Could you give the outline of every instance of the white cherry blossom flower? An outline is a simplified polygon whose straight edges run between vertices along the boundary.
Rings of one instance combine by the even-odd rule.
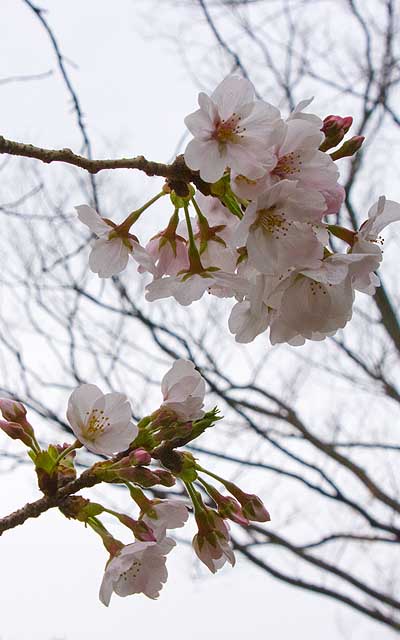
[[[162,407],[166,407],[175,412],[178,418],[183,421],[190,420],[195,420],[200,418],[205,414],[202,410],[205,394],[205,382],[198,371],[196,371],[193,363],[184,359],[178,359],[174,363],[170,370],[164,376],[161,383],[161,389],[163,397],[163,402]]]
[[[68,401],[67,418],[76,437],[83,444],[92,452],[104,455],[110,455],[125,450],[136,437],[139,429],[131,421],[132,414],[130,404],[124,394],[115,392],[104,394],[96,385],[88,384],[83,384],[72,393]]]
[[[144,542],[138,541],[123,547],[121,551],[110,560],[106,567],[99,594],[100,601],[108,607],[113,592],[122,597],[133,594],[142,593],[152,599],[157,599],[160,591],[168,576],[166,565],[166,556],[176,544],[171,538],[165,538],[160,542]]]
[[[93,244],[89,259],[89,265],[92,271],[97,274],[102,278],[110,277],[123,271],[126,267],[130,256],[143,266],[144,270],[154,273],[155,268],[154,263],[151,257],[130,234],[120,235],[116,235],[116,225],[103,218],[92,208],[87,205],[80,205],[75,207],[79,218],[98,238]]]
[[[327,280],[334,279],[335,268],[329,271],[329,277],[320,276],[322,281],[316,281],[317,269],[312,272],[312,277],[299,273],[293,274],[282,283],[281,287],[284,289],[279,310],[275,312],[270,325],[270,340],[272,344],[284,342],[295,345],[303,344],[305,339],[320,340],[329,335],[333,335],[339,328],[343,328],[351,318],[354,293],[351,277],[347,269],[340,264],[337,268],[337,284],[333,284]],[[322,270],[326,269],[325,264]]]
[[[284,179],[296,180],[301,187],[317,189],[332,189],[337,182],[339,172],[334,162],[328,154],[318,151],[324,136],[319,127],[312,122],[296,118],[285,123],[281,141],[275,146],[276,164],[270,174],[271,183]]]
[[[322,195],[318,191],[298,188],[295,182],[285,180],[273,186],[247,208],[243,218],[237,227],[234,239],[237,246],[246,245],[249,264],[257,269],[260,273],[271,274],[280,274],[293,267],[301,268],[318,266],[323,256],[324,247],[310,222],[320,222],[326,208],[325,201]]]
[[[190,512],[182,501],[165,499],[167,500],[154,500],[150,512],[146,512],[141,519],[152,529],[157,540],[161,540],[165,537],[167,529],[174,529],[183,527],[187,520]]]
[[[198,101],[200,109],[185,118],[185,123],[195,138],[187,145],[184,156],[187,166],[194,170],[199,170],[202,179],[212,183],[217,181],[228,167],[239,173],[249,177],[257,177],[262,174],[262,158],[268,146],[268,139],[280,121],[279,110],[262,101],[256,101],[254,87],[248,80],[232,74],[223,80],[210,97],[200,92]]]
[[[213,532],[210,531],[205,535],[200,532],[194,536],[192,543],[195,552],[198,557],[208,568],[212,573],[216,573],[228,561],[233,567],[235,564],[235,557],[232,549],[230,545],[230,539],[228,526],[225,522],[218,514],[213,513]]]

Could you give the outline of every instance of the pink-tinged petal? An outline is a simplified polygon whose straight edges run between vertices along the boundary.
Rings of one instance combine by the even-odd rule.
[[[200,170],[200,175],[202,179],[212,184],[221,178],[227,165],[227,156],[226,145],[219,145],[217,141],[212,139],[206,141],[195,139],[188,143],[184,154],[185,162],[190,169],[195,170]]]
[[[327,207],[323,216],[338,213],[344,201],[345,197],[345,190],[343,186],[339,184],[335,184],[332,188],[324,189],[321,190],[321,195],[325,198],[326,206]]]
[[[75,207],[80,221],[89,227],[89,229],[99,237],[109,234],[112,229],[94,209],[87,205],[80,205]]]
[[[254,101],[255,93],[252,83],[246,79],[233,74],[224,79],[212,93],[211,98],[218,108],[221,119],[225,120],[230,117],[233,113],[237,112],[245,105]]]
[[[295,108],[287,120],[299,119],[308,121],[318,127],[319,131],[323,125],[323,121],[317,116],[313,114],[305,113],[304,114],[304,110],[310,105],[314,98],[309,98],[311,99],[306,99],[299,102],[295,107]]]
[[[174,364],[170,370],[163,378],[161,386],[164,401],[162,405],[175,412],[181,421],[200,419],[204,414],[202,410],[205,393],[205,382],[192,363],[186,360],[178,359]]]
[[[387,225],[400,220],[400,204],[394,201],[381,197],[371,208],[368,213],[369,219],[365,225],[368,229],[369,234],[376,237]],[[364,229],[362,225],[361,230]]]
[[[193,135],[198,138],[207,140],[211,137],[214,130],[214,115],[207,110],[202,108],[185,117],[184,122],[186,126]]]
[[[239,223],[235,230],[233,234],[232,240],[233,246],[240,247],[244,246],[246,243],[251,225],[255,222],[257,215],[257,210],[258,206],[255,201],[248,206],[242,219]]]
[[[229,329],[233,335],[234,333],[236,342],[241,343],[249,343],[253,341],[255,337],[264,332],[268,328],[270,321],[270,316],[266,307],[264,309],[260,314],[253,313],[250,301],[238,302],[232,309],[228,322]]]
[[[299,119],[295,119],[289,121],[286,125],[285,138],[279,149],[279,157],[283,156],[291,152],[301,149],[307,149],[316,151],[324,138],[324,135],[315,124]]]
[[[186,306],[190,305],[191,303],[200,299],[208,288],[214,284],[214,279],[210,277],[203,277],[196,274],[191,276],[186,280],[182,282],[180,281],[174,295],[175,298],[181,305]]]
[[[114,238],[110,240],[101,238],[96,240],[89,258],[89,265],[92,271],[103,278],[110,277],[119,273],[124,270],[127,265],[130,251],[120,238]]]
[[[192,378],[196,379],[200,374],[196,370],[194,364],[188,360],[184,359],[177,359],[171,368],[164,376],[161,383],[161,389],[164,400],[168,397],[170,389],[177,384],[183,379]]]
[[[143,515],[143,519],[153,531],[160,542],[160,546],[164,549],[165,544],[164,541],[167,529],[174,529],[183,527],[189,516],[189,511],[183,502],[176,500],[164,500],[152,506],[152,511],[155,512],[156,517],[151,517],[147,514]],[[164,551],[164,553],[168,553],[168,551]]]
[[[251,143],[243,144],[228,143],[227,147],[226,164],[236,172],[252,179],[260,178],[264,173],[264,169],[262,164],[253,153],[251,147]]]
[[[67,412],[67,418],[72,428],[74,433],[78,438],[81,434],[81,430],[87,416],[91,411],[94,404],[102,395],[101,390],[96,385],[88,384],[83,384],[73,391],[69,398]]]
[[[265,137],[268,132],[268,129],[274,126],[279,126],[280,115],[280,111],[270,104],[262,101],[258,101],[253,104],[250,112],[246,117],[242,119],[242,125],[246,127],[246,130],[250,136],[259,137]]]
[[[131,240],[131,245],[132,249],[131,254],[132,258],[140,265],[139,270],[148,272],[154,275],[156,272],[156,268],[154,259],[150,253],[143,247],[140,244],[133,240]]]

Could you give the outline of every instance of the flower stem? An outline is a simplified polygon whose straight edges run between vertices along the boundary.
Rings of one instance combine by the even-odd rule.
[[[204,271],[201,261],[199,252],[196,245],[195,241],[187,203],[184,203],[185,218],[188,231],[189,239],[189,248],[188,252],[190,264],[190,269],[192,273],[200,273]]]
[[[183,481],[184,484],[188,494],[193,504],[195,514],[201,512],[205,511],[204,510],[201,500],[198,496],[196,491],[194,488],[192,483],[190,482]]]
[[[159,199],[167,193],[167,192],[163,190],[156,195],[138,209],[134,211],[119,225],[117,227],[118,232],[125,231],[123,232],[128,232],[130,228],[138,219],[142,213]]]

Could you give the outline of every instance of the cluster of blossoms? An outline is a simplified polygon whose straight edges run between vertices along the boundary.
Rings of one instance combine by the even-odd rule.
[[[149,273],[153,278],[146,288],[146,298],[150,301],[172,297],[180,304],[189,305],[206,293],[235,300],[228,326],[238,342],[247,343],[269,328],[271,343],[304,344],[306,339],[321,340],[333,334],[350,320],[356,290],[372,296],[380,282],[375,273],[382,259],[380,231],[389,223],[400,219],[400,204],[381,197],[369,210],[367,219],[356,232],[330,222],[330,217],[338,213],[345,197],[344,189],[339,183],[338,159],[351,156],[359,150],[364,140],[359,136],[343,140],[352,124],[352,117],[328,116],[322,121],[315,115],[305,112],[311,101],[304,100],[285,121],[277,107],[256,99],[253,85],[246,79],[233,75],[226,78],[210,96],[200,92],[198,109],[184,120],[193,137],[184,154],[185,164],[202,180],[203,188],[198,192],[188,183],[186,196],[178,196],[167,182],[162,192],[118,226],[86,205],[77,206],[78,216],[97,236],[89,261],[92,270],[105,278],[125,269],[130,256],[137,262],[139,271]],[[130,231],[132,225],[149,205],[169,192],[174,208],[169,224],[143,247]],[[340,239],[347,249],[341,253],[334,250],[331,238]]]
[[[29,454],[35,465],[39,486],[43,493],[53,499],[52,506],[57,506],[65,516],[83,522],[98,534],[110,555],[100,589],[100,599],[107,607],[114,592],[120,596],[141,593],[155,600],[167,579],[166,556],[176,544],[167,531],[185,526],[191,508],[198,528],[193,540],[193,547],[199,559],[214,573],[227,562],[234,566],[235,561],[227,519],[247,527],[251,521],[266,522],[270,516],[258,496],[243,492],[239,487],[201,466],[191,454],[177,449],[195,439],[219,420],[218,410],[204,411],[205,382],[192,363],[181,359],[176,362],[163,378],[161,387],[163,401],[158,409],[134,425],[129,401],[123,393],[104,393],[96,385],[84,384],[71,393],[68,404],[67,418],[76,439],[71,445],[51,445],[45,450],[39,446],[32,426],[27,419],[25,407],[19,402],[0,398],[0,409],[4,419],[0,421],[0,428],[11,438],[21,440],[29,449]],[[81,488],[93,486],[101,481],[126,486],[138,512],[138,517],[111,509],[75,494]],[[143,490],[156,486],[173,487],[179,479],[186,491],[188,499],[150,499]],[[112,536],[99,517],[104,513],[112,515],[133,534],[134,542],[124,544]],[[106,459],[96,463],[77,478],[74,463],[77,449],[83,446]],[[231,495],[222,495],[205,477],[217,480]]]

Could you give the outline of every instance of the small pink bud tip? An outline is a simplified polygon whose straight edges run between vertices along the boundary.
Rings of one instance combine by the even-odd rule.
[[[259,497],[255,495],[248,495],[247,497],[248,499],[242,507],[243,513],[249,520],[254,521],[262,522],[266,522],[271,520],[270,515],[263,503]]]
[[[341,132],[346,133],[350,128],[354,119],[350,116],[343,117],[334,115],[328,115],[323,121],[323,126],[321,130],[327,136],[331,136],[336,135]]]
[[[129,455],[129,459],[131,463],[131,464],[138,465],[146,465],[150,464],[151,460],[151,456],[145,449],[141,448],[135,450]]]
[[[365,136],[355,136],[343,143],[343,144],[338,150],[331,154],[331,159],[335,160],[346,157],[349,157],[355,154],[361,147],[365,139]]]
[[[0,398],[0,410],[5,420],[10,421],[16,422],[20,419],[25,417],[27,412],[25,408],[22,403],[9,399],[4,398]]]
[[[20,440],[25,444],[30,447],[32,446],[32,439],[22,426],[16,422],[12,422],[4,420],[0,420],[0,429],[4,431],[9,437],[13,439]]]

